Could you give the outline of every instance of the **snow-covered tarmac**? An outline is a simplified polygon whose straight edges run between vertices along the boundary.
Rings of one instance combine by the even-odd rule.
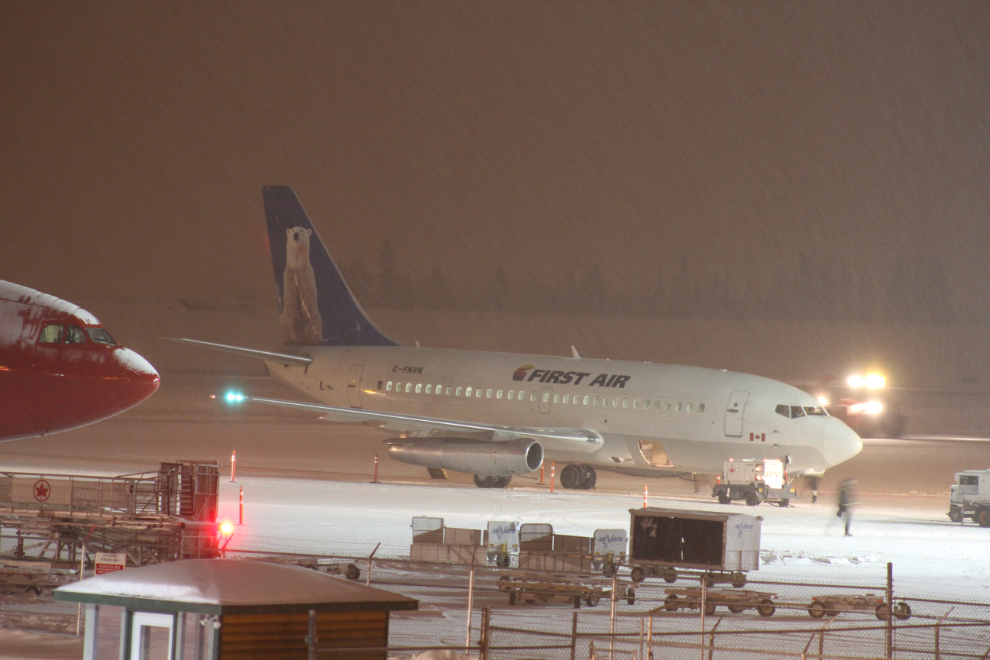
[[[237,529],[229,547],[241,549],[365,556],[381,541],[377,556],[408,557],[412,516],[442,516],[447,526],[482,529],[490,519],[552,524],[556,533],[590,535],[596,528],[628,527],[629,509],[643,506],[643,497],[611,493],[559,491],[551,495],[546,487],[521,487],[498,491],[457,485],[433,486],[354,482],[335,482],[288,478],[241,477],[238,484],[221,484],[221,519],[237,521],[238,487],[243,486],[245,497],[245,524]],[[845,537],[832,501],[799,502],[785,509],[773,506],[717,505],[703,495],[651,497],[650,506],[745,513],[763,516],[761,564],[758,579],[879,585],[885,582],[887,562],[892,562],[896,587],[900,597],[990,600],[990,566],[985,555],[990,531],[970,523],[953,525],[944,514],[948,507],[932,497],[887,496],[881,501],[868,500],[856,506],[851,537]]]

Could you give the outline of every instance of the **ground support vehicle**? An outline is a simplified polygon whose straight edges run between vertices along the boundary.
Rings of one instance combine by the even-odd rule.
[[[863,595],[853,595],[845,594],[814,596],[808,608],[808,613],[812,618],[833,617],[842,612],[873,612],[878,620],[885,621],[887,618],[887,605],[883,597],[872,593],[867,593]],[[893,616],[900,620],[907,620],[911,615],[911,608],[906,602],[900,601],[894,605]]]
[[[544,574],[524,573],[520,574],[504,574],[500,577],[498,585],[499,590],[508,594],[509,605],[514,605],[519,602],[536,603],[548,603],[554,601],[563,601],[573,603],[574,608],[580,608],[582,603],[592,607],[596,606],[602,598],[611,598],[611,589],[591,581]],[[635,603],[635,590],[630,586],[620,584],[617,588],[618,597],[624,599],[631,605]]]
[[[634,582],[639,582],[648,576],[658,576],[670,583],[691,574],[708,581],[708,585],[727,581],[737,588],[746,585],[746,571],[758,570],[761,526],[762,517],[740,514],[654,508],[631,509],[629,564]]]
[[[774,593],[732,589],[708,589],[705,594],[705,615],[714,615],[718,606],[725,606],[731,613],[740,613],[748,609],[755,609],[760,616],[767,617],[772,616],[776,609]],[[700,609],[702,600],[702,590],[699,586],[691,588],[669,588],[665,589],[664,609],[669,612],[675,612],[679,609]]]
[[[673,583],[680,579],[700,580],[705,579],[709,588],[721,583],[731,584],[733,587],[740,588],[746,585],[746,574],[742,572],[713,572],[677,570],[669,567],[647,566],[633,565],[631,571],[631,578],[634,583],[640,583],[648,577],[656,577],[664,579],[668,583]]]
[[[745,501],[747,505],[752,506],[765,502],[783,507],[788,506],[791,499],[797,499],[796,487],[784,483],[783,461],[778,460],[760,461],[726,461],[723,466],[723,473],[718,483],[713,486],[712,497],[716,497],[721,504],[727,504],[737,500]]]
[[[952,522],[963,522],[967,517],[983,527],[990,527],[990,470],[969,470],[957,473],[955,477],[956,483],[950,487],[950,508],[947,515]]]

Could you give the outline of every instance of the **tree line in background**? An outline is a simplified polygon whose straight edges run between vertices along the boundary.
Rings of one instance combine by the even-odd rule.
[[[768,284],[755,286],[682,259],[674,276],[662,277],[659,268],[653,282],[622,283],[610,280],[597,262],[572,270],[562,277],[544,278],[532,274],[511,277],[503,265],[475,279],[451,278],[439,264],[417,275],[399,266],[392,244],[385,240],[373,268],[360,257],[343,264],[343,273],[357,298],[364,306],[403,309],[537,313],[654,318],[691,318],[855,322],[887,322],[901,324],[942,324],[960,320],[954,310],[946,266],[938,257],[913,258],[898,256],[886,279],[806,254],[794,269],[776,268]]]

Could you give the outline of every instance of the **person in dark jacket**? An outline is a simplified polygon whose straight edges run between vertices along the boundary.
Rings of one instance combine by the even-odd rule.
[[[850,530],[851,522],[851,512],[854,501],[854,496],[855,480],[851,478],[847,478],[841,483],[839,491],[837,517],[844,517],[845,527],[845,536],[851,536]]]

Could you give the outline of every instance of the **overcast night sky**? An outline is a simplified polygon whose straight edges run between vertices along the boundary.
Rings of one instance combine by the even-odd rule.
[[[439,263],[450,281],[485,280],[501,265],[514,289],[525,292],[529,278],[559,279],[580,266],[598,262],[609,285],[641,293],[688,262],[696,279],[718,278],[741,288],[766,288],[776,274],[810,257],[845,266],[864,282],[885,286],[895,259],[944,263],[954,304],[964,309],[990,307],[990,4],[983,2],[271,2],[0,2],[0,189],[3,198],[0,277],[68,298],[74,293],[126,298],[273,299],[260,188],[271,183],[293,186],[337,259],[376,262],[383,239],[390,239],[400,267],[419,277]]]

